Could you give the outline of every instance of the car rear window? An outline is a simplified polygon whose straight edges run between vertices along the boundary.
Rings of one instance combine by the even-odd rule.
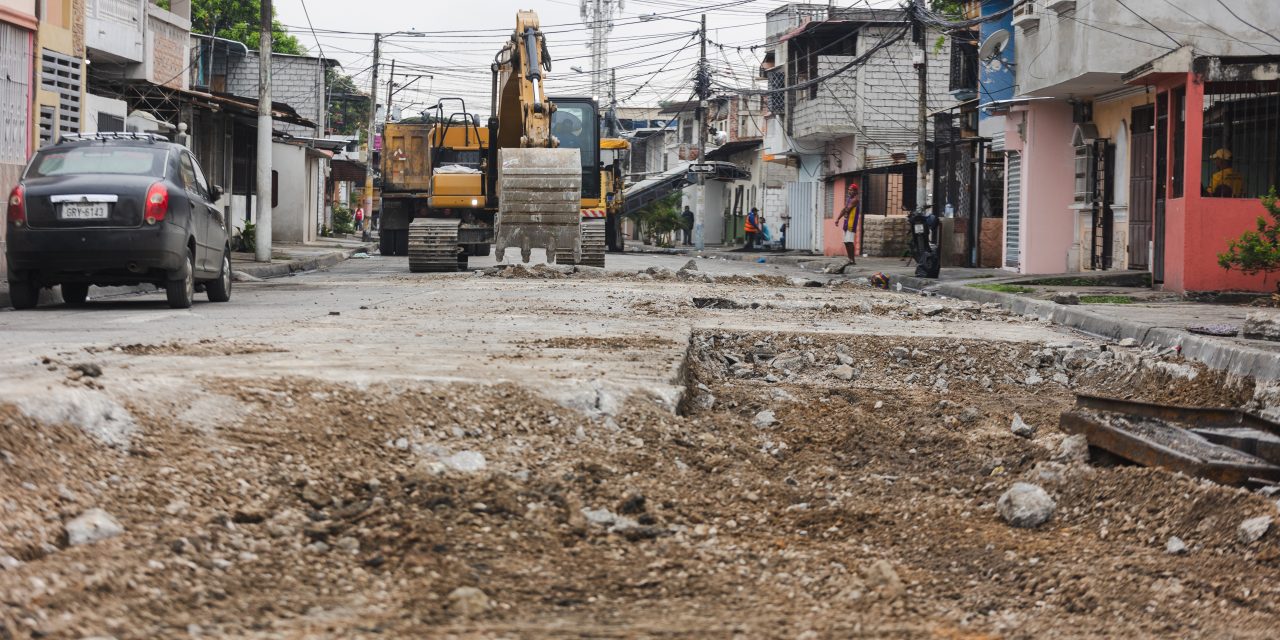
[[[43,150],[37,153],[28,172],[30,177],[43,177],[78,174],[119,174],[163,177],[165,170],[165,159],[168,152],[164,149],[137,147],[115,147],[97,145]]]

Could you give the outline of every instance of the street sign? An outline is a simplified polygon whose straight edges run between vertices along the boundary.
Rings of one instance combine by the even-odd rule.
[[[692,173],[705,174],[712,174],[716,173],[716,168],[714,164],[706,163],[697,163],[690,165],[689,171]]]

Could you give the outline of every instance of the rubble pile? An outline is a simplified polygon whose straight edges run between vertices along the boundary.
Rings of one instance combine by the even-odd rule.
[[[1177,394],[1224,381],[1203,370],[1182,376],[1178,359],[1129,349],[1140,367],[1094,343],[1026,344],[932,339],[709,331],[694,334],[686,397],[677,414],[644,397],[621,399],[607,413],[573,409],[521,387],[400,383],[357,387],[286,378],[209,381],[207,391],[241,407],[232,421],[198,428],[155,406],[129,406],[137,425],[129,451],[106,445],[74,425],[42,424],[11,406],[0,407],[0,494],[8,496],[0,529],[0,625],[12,634],[110,637],[359,635],[373,629],[389,637],[567,625],[588,636],[639,628],[708,635],[846,637],[856,628],[879,636],[948,626],[972,634],[1020,633],[1035,636],[1068,626],[1081,636],[1106,637],[1194,629],[1210,635],[1266,635],[1280,606],[1280,541],[1274,529],[1275,499],[1145,468],[1091,466],[1086,448],[1056,431],[1056,417],[1078,387],[1127,380],[1135,394]],[[1015,415],[1036,432],[1025,438],[1010,432]],[[568,346],[549,340],[527,348],[554,349]]]

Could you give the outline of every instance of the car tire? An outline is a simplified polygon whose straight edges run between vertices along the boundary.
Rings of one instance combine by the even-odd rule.
[[[188,252],[184,266],[179,272],[171,275],[171,279],[165,282],[167,300],[170,307],[176,309],[184,309],[192,307],[194,296],[194,265],[192,253]],[[175,275],[179,279],[172,279]]]
[[[38,304],[39,299],[40,287],[33,282],[23,281],[17,281],[9,280],[9,290],[10,302],[13,308],[17,310],[22,310],[35,308]]]
[[[61,293],[64,303],[69,306],[80,306],[86,303],[89,285],[85,283],[63,283],[61,286]]]
[[[230,257],[229,253],[224,253],[220,275],[216,280],[210,281],[205,284],[207,296],[210,302],[228,302],[231,296],[232,280]]]

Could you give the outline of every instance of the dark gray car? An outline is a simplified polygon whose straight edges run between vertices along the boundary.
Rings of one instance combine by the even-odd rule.
[[[205,290],[210,301],[223,302],[230,300],[231,280],[229,237],[222,211],[213,204],[221,197],[221,187],[209,185],[190,150],[151,134],[97,134],[69,138],[35,152],[8,200],[6,257],[12,306],[19,309],[36,307],[40,288],[62,285],[62,298],[70,305],[84,304],[89,285],[110,286],[152,283],[165,289],[170,307],[189,308],[197,290]]]

